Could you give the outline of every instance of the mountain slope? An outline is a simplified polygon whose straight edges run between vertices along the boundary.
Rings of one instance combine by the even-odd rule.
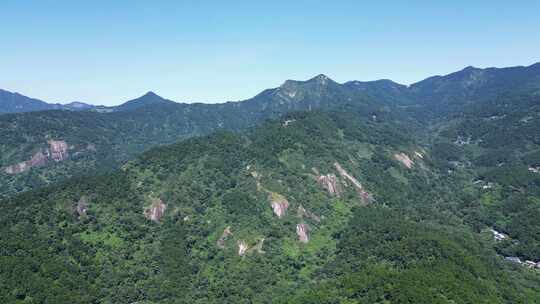
[[[299,110],[340,108],[352,106],[356,112],[362,112],[367,117],[377,116],[379,120],[393,120],[397,123],[404,118],[381,102],[372,99],[363,93],[334,82],[325,76],[321,75],[307,81],[288,81],[281,87],[267,90],[249,100],[219,104],[180,104],[172,102],[150,93],[119,106],[115,111],[108,113],[99,113],[84,111],[75,113],[54,111],[6,115],[0,116],[0,137],[5,139],[0,148],[3,153],[0,159],[0,179],[5,185],[0,194],[6,195],[67,178],[71,176],[84,174],[104,168],[113,168],[124,161],[153,146],[172,143],[193,136],[208,134],[217,129],[236,131],[248,128],[271,118],[276,118],[286,113]],[[67,149],[63,153],[69,156],[55,163],[40,155],[47,153],[50,140],[65,142]]]
[[[483,69],[475,68],[470,66],[460,71],[443,76],[435,76],[416,83],[410,86],[410,91],[420,103],[427,105],[428,109],[436,113],[444,115],[447,113],[459,112],[464,105],[489,100],[506,93],[516,94],[525,93],[538,94],[540,91],[540,62],[526,67],[521,66],[505,68],[489,68]]]
[[[51,104],[41,100],[28,97],[18,93],[14,93],[0,89],[0,114],[9,113],[19,113],[40,111],[53,110],[69,110],[73,111],[88,110],[96,108],[96,106],[80,102],[72,102],[64,105],[60,104]]]
[[[499,252],[507,256],[519,257],[523,260],[540,261],[540,227],[535,219],[540,218],[540,202],[537,198],[540,194],[540,175],[539,171],[540,159],[540,96],[525,94],[499,96],[495,99],[464,107],[461,115],[438,125],[432,138],[433,151],[440,167],[449,172],[449,183],[455,185],[457,191],[468,192],[469,202],[461,207],[462,216],[469,222],[478,227],[488,226],[504,234],[504,240],[498,244]]]
[[[288,112],[315,109],[342,109],[350,106],[375,120],[392,121],[417,134],[420,141],[426,142],[430,139],[429,129],[423,126],[443,124],[461,114],[464,108],[470,105],[478,105],[502,95],[524,93],[535,97],[540,86],[540,63],[526,67],[476,69],[471,67],[449,75],[432,77],[408,87],[386,80],[367,82],[354,81],[340,84],[321,74],[307,81],[288,80],[278,88],[268,89],[248,100],[218,104],[179,104],[165,99],[151,92],[117,107],[105,108],[94,108],[95,111],[112,112],[97,114],[86,110],[82,113],[54,112],[32,113],[0,116],[0,138],[5,139],[0,146],[2,153],[0,160],[0,180],[6,185],[0,192],[3,196],[48,184],[71,176],[84,174],[105,168],[114,168],[124,161],[156,145],[168,144],[194,136],[207,134],[218,129],[237,131],[248,128],[271,118],[277,118]],[[70,157],[55,162],[51,161],[49,144],[51,140],[62,143],[69,148],[64,153]]]
[[[296,113],[242,134],[222,132],[151,150],[113,174],[84,179],[77,179],[38,191],[25,193],[3,202],[0,207],[1,246],[7,253],[0,263],[1,280],[1,302],[25,301],[64,303],[123,302],[172,303],[258,303],[313,302],[391,300],[396,303],[407,303],[407,298],[417,303],[458,303],[473,299],[479,303],[533,302],[540,295],[533,287],[537,280],[521,270],[512,270],[490,250],[488,245],[448,212],[442,212],[433,206],[444,194],[428,154],[411,139],[389,123],[374,122],[368,117],[351,111],[332,113]]]
[[[20,94],[7,91],[0,89],[0,113],[9,113],[26,112],[48,110],[52,109],[56,109],[56,107],[45,102],[37,99],[30,98]]]
[[[143,107],[157,105],[168,104],[175,103],[165,99],[151,91],[140,97],[126,102],[118,106],[114,107],[114,111],[128,111],[136,109]]]

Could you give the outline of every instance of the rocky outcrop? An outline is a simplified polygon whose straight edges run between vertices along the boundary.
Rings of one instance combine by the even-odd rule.
[[[265,253],[262,248],[265,240],[264,236],[263,238],[261,238],[257,244],[251,247],[250,248],[246,241],[242,240],[238,240],[237,243],[237,253],[239,256],[243,256],[247,254],[251,254],[254,252],[261,254]]]
[[[264,254],[265,252],[262,250],[265,239],[266,238],[261,238],[261,239],[255,246],[250,249],[250,253],[251,252],[255,251],[260,254]]]
[[[342,191],[337,178],[334,174],[329,174],[325,175],[321,175],[317,176],[317,183],[325,189],[330,195],[334,195],[335,196],[340,197]]]
[[[540,173],[540,166],[530,166],[529,168],[528,166],[528,171],[532,172],[533,173]]]
[[[232,235],[231,228],[230,226],[227,226],[224,230],[221,236],[217,241],[216,243],[219,248],[224,249],[225,247],[225,241],[226,241],[228,237]]]
[[[152,204],[151,206],[145,208],[144,211],[144,216],[148,219],[157,222],[163,217],[166,207],[166,206],[162,201],[161,199],[155,199]]]
[[[309,241],[309,227],[307,224],[301,223],[302,224],[297,224],[296,229],[296,233],[301,243],[308,243]]]
[[[344,178],[353,184],[353,185],[357,191],[361,200],[365,203],[369,203],[373,201],[373,198],[371,194],[365,190],[365,189],[362,185],[357,179],[342,168],[340,164],[336,162],[334,165],[339,174]]]
[[[277,193],[272,192],[269,194],[269,198],[274,214],[278,216],[278,218],[283,218],[281,217],[285,216],[287,210],[289,206],[289,203],[287,199],[281,195]]]
[[[76,210],[75,210],[78,217],[84,216],[87,214],[88,206],[88,200],[86,196],[82,196],[77,203]]]
[[[411,169],[414,163],[414,161],[410,159],[408,155],[404,153],[396,153],[395,155],[394,153],[394,158],[398,161],[402,163],[403,165],[409,169]]]
[[[34,154],[30,160],[24,161],[17,164],[11,165],[5,168],[5,172],[9,174],[16,174],[24,172],[28,170],[33,167],[42,166],[46,164],[48,159],[46,155],[41,151],[39,151]]]
[[[40,150],[33,155],[30,160],[28,160],[12,165],[5,167],[4,171],[9,174],[18,174],[27,171],[32,168],[35,167],[43,166],[51,160],[57,162],[63,161],[69,158],[69,148],[66,142],[62,140],[48,140],[49,147],[46,149]]]
[[[298,208],[297,214],[301,219],[306,218],[310,219],[318,223],[320,223],[321,219],[320,217],[313,213],[307,210],[301,205]]]
[[[25,171],[28,170],[26,162],[27,161],[23,162],[8,166],[4,168],[4,172],[8,174],[17,174]]]
[[[48,141],[49,147],[49,155],[51,159],[57,162],[65,160],[69,157],[68,146],[66,142],[62,140],[50,140]]]
[[[240,240],[237,242],[238,250],[238,255],[241,256],[245,255],[247,251],[249,248],[246,242],[242,240]]]
[[[497,241],[501,241],[507,239],[508,237],[507,235],[496,230],[492,228],[490,230],[491,234],[492,232],[493,238]]]
[[[295,119],[291,119],[289,120],[285,120],[282,125],[283,126],[287,126],[292,123],[296,121]]]

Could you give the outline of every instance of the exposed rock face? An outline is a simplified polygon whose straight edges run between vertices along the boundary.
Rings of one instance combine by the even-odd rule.
[[[535,173],[540,173],[540,166],[532,167],[532,166],[528,168],[528,171]]]
[[[249,247],[248,246],[246,242],[242,240],[240,240],[237,242],[238,250],[238,255],[241,256],[245,255]]]
[[[296,121],[295,119],[291,119],[289,120],[285,120],[282,125],[283,126],[287,126],[292,123]],[[292,97],[294,97],[293,95]]]
[[[351,182],[356,189],[361,199],[364,203],[368,203],[372,202],[373,198],[371,194],[365,190],[361,183],[354,177],[352,176],[342,168],[340,164],[336,162],[334,165],[337,170],[342,177]]]
[[[225,242],[230,235],[232,235],[231,228],[230,226],[229,226],[225,228],[221,236],[216,243],[218,247],[222,249],[225,248]]]
[[[62,161],[68,158],[69,156],[68,150],[68,146],[66,142],[62,140],[50,140],[48,141],[49,145],[49,154],[51,159],[57,162]]]
[[[507,239],[508,237],[507,235],[496,230],[492,228],[491,227],[490,232],[491,232],[493,236],[496,241],[501,241]]]
[[[317,177],[317,183],[327,190],[329,194],[334,195],[338,197],[341,195],[342,191],[340,187],[339,182],[337,178],[334,174],[330,174],[326,175],[321,175]]]
[[[249,250],[252,251],[256,251],[260,254],[264,254],[265,253],[262,249],[265,239],[266,238],[262,238],[257,244],[258,245],[256,245]]]
[[[17,174],[25,171],[28,170],[26,162],[22,162],[17,164],[16,164],[5,167],[4,170],[7,174]]]
[[[296,228],[296,232],[299,238],[299,241],[303,243],[308,243],[309,241],[309,227],[307,224],[303,224],[297,224]]]
[[[5,167],[4,171],[9,174],[16,174],[21,173],[27,171],[33,167],[43,166],[50,160],[57,162],[63,161],[69,158],[69,148],[66,142],[62,140],[48,140],[49,147],[43,151],[41,150],[35,153],[30,160],[28,160],[12,165]]]
[[[81,197],[77,204],[76,208],[76,212],[79,217],[84,216],[87,214],[88,206],[88,201],[87,197],[83,196],[84,197]]]
[[[47,156],[45,155],[40,151],[36,153],[35,153],[29,161],[27,161],[29,167],[40,166],[45,165],[47,161]]]
[[[289,203],[286,198],[279,194],[275,193],[270,193],[269,196],[269,200],[270,200],[273,211],[278,217],[278,218],[282,218],[286,213],[287,210],[289,206]]]
[[[33,167],[42,166],[46,164],[47,162],[47,156],[41,151],[39,151],[34,154],[30,160],[24,161],[17,164],[11,165],[7,167],[4,169],[6,173],[11,174],[16,174],[24,172],[28,170]]]
[[[300,205],[297,212],[298,217],[303,218],[305,217],[310,219],[318,223],[321,221],[321,218],[315,214],[307,210],[302,206]]]
[[[411,169],[414,163],[415,162],[411,160],[407,154],[403,153],[396,153],[395,155],[394,153],[394,158],[400,162],[406,167],[409,169]]]
[[[151,206],[144,209],[144,216],[148,219],[158,222],[163,217],[166,207],[166,206],[162,201],[161,199],[158,199],[154,200]]]

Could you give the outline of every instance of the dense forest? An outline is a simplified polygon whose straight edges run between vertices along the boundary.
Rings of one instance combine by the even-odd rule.
[[[448,75],[432,77],[407,87],[387,80],[338,84],[322,74],[307,81],[287,81],[279,88],[269,89],[246,101],[217,104],[178,104],[150,93],[115,108],[74,111],[55,110],[0,115],[0,303],[540,303],[540,85],[540,64],[524,67],[497,69],[468,68]]]
[[[452,183],[456,186],[456,190],[473,196],[468,203],[460,208],[465,220],[479,226],[488,225],[510,236],[496,246],[498,251],[507,256],[516,256],[535,261],[540,260],[540,227],[537,222],[540,217],[540,174],[538,170],[540,162],[540,97],[535,94],[500,95],[498,98],[467,107],[459,116],[455,116],[448,122],[438,125],[434,128],[437,135],[433,137],[433,153],[439,160],[439,166],[455,174],[450,174]]]
[[[105,113],[93,111],[48,111],[0,115],[0,179],[3,186],[0,190],[0,198],[16,193],[37,188],[73,177],[97,173],[118,168],[124,162],[155,146],[170,144],[194,136],[206,135],[218,130],[238,131],[245,130],[269,119],[276,119],[289,112],[313,109],[333,109],[347,107],[352,104],[357,110],[361,109],[366,116],[376,115],[380,118],[394,119],[396,124],[400,121],[408,121],[408,126],[414,126],[413,121],[386,107],[390,103],[378,101],[360,89],[336,83],[325,76],[321,75],[306,81],[286,81],[281,87],[266,90],[251,99],[239,102],[229,102],[221,104],[180,104],[162,98],[151,92],[137,99],[129,101]],[[49,140],[63,140],[67,144],[69,157],[60,162],[48,162],[44,165],[35,165],[29,170],[15,174],[8,174],[5,168],[29,161],[38,153],[47,150]]]
[[[457,178],[438,165],[442,161],[391,122],[375,121],[352,108],[345,112],[297,112],[238,134],[223,131],[148,151],[113,173],[69,180],[40,190],[25,192],[2,202],[0,282],[0,300],[5,303],[429,303],[532,303],[540,298],[540,278],[536,271],[507,261],[493,249],[499,244],[489,234],[477,232],[483,228],[476,219],[463,220],[462,205],[470,203],[475,194],[466,192],[456,197]],[[532,245],[523,240],[523,246]]]

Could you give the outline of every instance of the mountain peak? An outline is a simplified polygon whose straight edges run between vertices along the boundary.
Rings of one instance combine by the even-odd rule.
[[[307,81],[310,82],[316,82],[324,85],[330,81],[334,82],[333,81],[333,80],[329,78],[329,77],[324,74],[320,74],[314,77]]]
[[[162,98],[162,97],[158,95],[154,92],[152,91],[148,91],[148,92],[141,96],[140,98],[147,97],[158,98]]]
[[[132,100],[128,101],[121,105],[116,107],[116,110],[123,111],[136,109],[145,106],[149,105],[162,104],[173,103],[173,102],[162,97],[158,95],[151,90],[140,97]]]
[[[471,71],[478,70],[480,69],[473,66],[469,66],[465,67],[462,71]]]

